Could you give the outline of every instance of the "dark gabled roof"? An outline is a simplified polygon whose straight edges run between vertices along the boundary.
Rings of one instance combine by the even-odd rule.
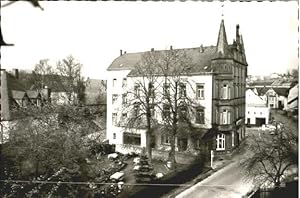
[[[279,96],[283,96],[287,97],[289,93],[289,88],[273,88],[273,89]]]
[[[260,81],[255,81],[251,83],[249,83],[249,86],[271,86],[274,81],[275,80],[264,80]]]
[[[11,90],[11,97],[14,99],[22,99],[26,96],[26,92],[25,91],[21,91]]]
[[[257,91],[259,96],[265,95],[265,94],[270,88],[263,87],[261,88],[260,87],[256,88]]]
[[[223,59],[233,59],[247,65],[245,56],[244,52],[244,48],[242,36],[238,34],[238,28],[237,31],[237,41],[234,41],[232,45],[228,45],[227,40],[224,22],[223,18],[220,25],[218,37],[218,41],[216,46],[209,46],[205,47],[201,46],[196,48],[172,49],[168,50],[158,50],[154,51],[154,49],[149,52],[126,53],[116,58],[107,69],[109,71],[114,71],[131,70],[128,76],[135,76],[143,74],[149,72],[148,68],[139,67],[135,67],[140,63],[143,62],[145,55],[150,54],[154,55],[154,59],[157,59],[158,63],[153,64],[153,62],[148,66],[155,65],[159,65],[161,60],[155,56],[161,57],[161,55],[174,52],[186,55],[188,65],[184,67],[184,72],[182,71],[179,73],[193,74],[197,74],[205,72],[212,72],[211,65],[211,61],[218,58]],[[151,73],[156,75],[160,75],[163,73],[156,67],[152,68],[149,68]],[[172,73],[172,70],[178,70],[174,64],[170,64],[170,65],[165,72]],[[184,60],[182,57],[178,56],[176,57],[180,60]],[[181,65],[183,63],[178,63]]]
[[[35,99],[39,97],[40,95],[41,94],[37,91],[33,90],[30,90],[26,91],[27,94],[30,99]]]
[[[137,53],[127,53],[120,56],[114,60],[108,68],[108,69],[106,70],[111,71],[117,70],[115,71],[122,70],[126,70],[131,69],[139,62],[137,61],[141,60],[142,55],[146,52],[139,52]]]
[[[180,49],[175,49],[179,51],[181,51],[185,53],[187,57],[191,59],[191,66],[188,71],[188,73],[210,72],[211,70],[211,60],[218,57],[217,56],[216,51],[216,47],[214,46],[211,46],[207,47],[190,48]],[[142,60],[142,56],[150,52],[140,52],[138,53],[127,53],[121,56],[120,56],[114,60],[107,70],[109,71],[128,70],[134,69],[137,64]],[[138,71],[132,70],[129,75],[135,75]],[[154,51],[157,53],[164,53],[168,50],[161,50],[159,51]]]

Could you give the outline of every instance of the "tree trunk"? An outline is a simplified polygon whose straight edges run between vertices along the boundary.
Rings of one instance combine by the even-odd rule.
[[[146,145],[147,155],[150,165],[152,162],[152,155],[151,140],[151,136],[149,128],[146,133]]]
[[[171,145],[171,149],[169,153],[169,159],[167,160],[171,161],[174,166],[175,166],[176,162],[175,155],[175,135],[172,135],[171,138],[171,142],[170,140]]]
[[[152,155],[151,140],[151,113],[149,107],[150,109],[149,101],[147,101],[148,103],[147,116],[146,114],[147,124],[146,140],[146,147],[148,159],[150,164],[151,164],[152,160]]]

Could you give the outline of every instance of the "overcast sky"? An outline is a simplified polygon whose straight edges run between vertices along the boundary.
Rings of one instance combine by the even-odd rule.
[[[113,60],[118,57],[121,49],[128,53],[132,52],[147,51],[153,48],[160,50],[167,49],[171,45],[175,48],[183,48],[216,45],[219,28],[223,11],[228,43],[229,41],[230,45],[235,37],[235,25],[240,23],[240,32],[243,36],[248,64],[248,74],[255,75],[265,75],[275,72],[283,73],[289,68],[298,68],[298,62],[298,7],[297,2],[224,2],[224,9],[221,2],[78,2],[74,1],[64,2],[40,2],[45,11],[32,7],[28,2],[18,2],[1,9],[1,28],[6,42],[16,44],[12,47],[1,47],[1,67],[8,69],[14,68],[25,69],[33,69],[38,60],[49,58],[53,63],[71,54],[83,64],[83,74],[87,77],[101,79],[105,79],[106,70]]]

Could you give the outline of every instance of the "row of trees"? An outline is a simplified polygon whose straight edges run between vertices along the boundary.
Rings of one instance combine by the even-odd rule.
[[[1,183],[0,196],[8,197],[29,196],[51,196],[46,193],[52,192],[54,196],[64,193],[66,197],[72,197],[79,194],[88,192],[88,186],[80,185],[59,185],[59,181],[88,181],[95,176],[97,172],[88,166],[86,158],[93,157],[89,146],[85,140],[85,136],[96,131],[93,122],[93,115],[88,112],[85,108],[67,105],[59,106],[49,104],[40,109],[27,107],[26,109],[18,109],[18,113],[23,115],[23,117],[13,122],[9,131],[9,141],[1,146],[0,159],[0,171]],[[39,184],[30,183],[30,181],[43,181]],[[15,181],[26,180],[20,183]]]
[[[49,63],[49,59],[44,59],[39,61],[35,66],[31,75],[25,72],[20,72],[19,77],[21,82],[27,87],[31,89],[37,90],[41,90],[47,86],[47,87],[55,89],[59,89],[66,94],[65,98],[68,102],[70,104],[74,103],[75,101],[81,103],[85,102],[85,94],[84,94],[87,83],[82,76],[81,72],[82,64],[78,61],[71,55],[57,62],[55,66],[53,66]],[[76,97],[77,96],[74,102],[74,93]]]
[[[183,134],[189,136],[193,130],[191,119],[195,115],[191,115],[197,106],[192,99],[190,94],[187,94],[187,90],[195,91],[189,81],[187,81],[187,75],[193,66],[191,59],[187,54],[185,50],[167,50],[165,51],[155,51],[145,52],[142,56],[141,61],[136,64],[130,75],[134,82],[134,86],[127,94],[129,99],[124,109],[126,111],[133,108],[134,113],[129,116],[127,128],[140,127],[146,128],[146,147],[148,158],[151,162],[152,154],[152,150],[151,146],[154,131],[158,129],[169,136],[171,149],[169,155],[169,160],[175,164],[175,138],[179,135]],[[153,114],[154,111],[159,111],[163,115],[161,122]],[[188,147],[192,148],[192,141],[188,141]]]

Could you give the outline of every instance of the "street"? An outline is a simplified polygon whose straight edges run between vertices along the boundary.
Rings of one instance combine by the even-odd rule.
[[[204,198],[208,197],[213,198],[224,197],[235,198],[239,198],[246,194],[254,187],[254,183],[251,178],[247,178],[241,163],[252,155],[250,149],[245,149],[245,151],[239,154],[234,157],[235,161],[222,169],[216,172],[207,178],[188,189],[176,196],[176,198],[191,198],[196,197],[194,198],[199,198],[203,197]],[[247,128],[248,135],[260,133],[260,130],[257,128]]]
[[[198,198],[204,197],[203,198],[209,197],[212,198],[222,197],[239,198],[246,194],[253,189],[254,185],[259,181],[253,181],[253,179],[247,178],[243,168],[240,164],[245,160],[251,157],[253,153],[251,153],[250,149],[247,149],[247,145],[253,144],[254,139],[250,138],[246,138],[246,150],[234,156],[234,162],[214,173],[212,175],[176,196],[176,198],[186,198],[184,197],[193,198],[193,197]],[[297,134],[298,130],[297,124],[285,116],[273,112],[272,115],[275,119],[277,121],[284,123],[285,129],[293,133]],[[258,138],[267,137],[271,142],[272,136],[269,131],[262,131],[260,127],[254,127],[250,128],[246,128],[247,137],[248,136],[254,135]]]
[[[240,165],[240,161],[236,161],[215,173],[209,177],[190,188],[176,196],[176,198],[182,198],[186,197],[190,198],[197,197],[197,198],[204,197],[202,198],[208,197],[212,198],[223,197],[228,197],[233,198],[235,197],[240,198],[253,188],[252,181],[244,176],[243,169]]]

